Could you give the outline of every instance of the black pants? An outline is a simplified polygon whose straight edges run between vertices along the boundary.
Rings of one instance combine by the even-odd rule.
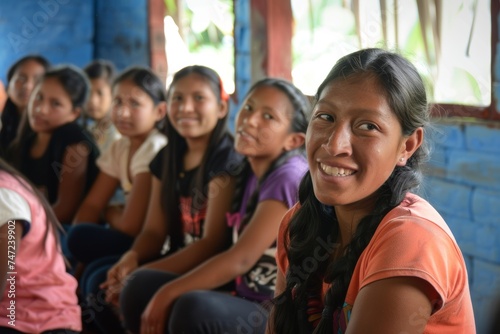
[[[179,334],[187,333],[192,334],[223,334],[238,334],[265,333],[268,311],[258,304],[239,297],[232,296],[228,293],[215,291],[194,291],[185,294],[178,298],[172,308],[168,323],[166,333]],[[176,275],[160,271],[147,269],[142,269],[135,272],[127,282],[120,296],[121,311],[123,315],[125,328],[135,333],[139,332],[141,315],[152,297],[161,286],[177,277]]]
[[[74,331],[66,329],[53,329],[55,330],[50,330],[42,332],[41,334],[78,334],[79,332]],[[18,331],[10,327],[0,327],[0,333],[5,334],[22,334],[23,332]]]
[[[68,229],[68,233],[66,239],[68,251],[77,261],[88,264],[98,259],[109,256],[120,256],[124,253],[129,250],[134,240],[134,238],[119,231],[102,225],[94,224],[81,224],[72,226]]]

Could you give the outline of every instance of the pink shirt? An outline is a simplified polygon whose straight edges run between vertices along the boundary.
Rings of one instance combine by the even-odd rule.
[[[47,228],[45,211],[34,195],[24,187],[15,178],[3,171],[0,171],[0,188],[3,192],[4,197],[0,202],[0,225],[6,224],[8,220],[17,219],[28,220],[29,228],[24,229],[24,235],[19,245],[15,245],[17,249],[14,268],[8,269],[16,273],[7,277],[15,277],[13,287],[8,280],[0,305],[0,327],[8,327],[22,332],[37,333],[52,329],[70,329],[76,331],[81,331],[81,313],[76,294],[77,282],[75,278],[66,272],[65,264],[53,233],[50,230],[44,243],[44,239]],[[24,207],[29,207],[28,218],[25,212],[20,212],[23,207],[23,203],[11,204],[5,200],[6,195],[13,199],[17,197],[24,200]],[[12,327],[12,314],[15,314],[15,327]],[[12,313],[12,301],[16,310]],[[14,212],[11,208],[19,208]]]

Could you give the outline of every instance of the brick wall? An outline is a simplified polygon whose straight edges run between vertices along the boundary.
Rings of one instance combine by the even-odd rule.
[[[486,122],[481,124],[461,122],[440,121],[433,136],[434,150],[428,165],[428,171],[423,194],[443,216],[452,230],[466,260],[477,327],[477,333],[485,333],[491,320],[490,312],[500,295],[500,124]]]
[[[27,54],[34,53],[41,54],[54,64],[61,63],[70,63],[80,67],[85,65],[93,59],[100,58],[108,59],[114,62],[119,70],[133,64],[150,65],[148,18],[148,0],[125,0],[121,1],[93,0],[80,1],[70,0],[2,0],[0,14],[0,78],[4,83],[8,68],[18,59]]]
[[[94,26],[93,21],[94,1],[46,0],[30,0],[26,1],[12,0],[2,0],[0,15],[0,79],[5,82],[6,73],[11,64],[26,54],[33,53],[41,54],[54,63],[71,63],[78,66],[82,66],[92,59],[94,49],[93,44]]]

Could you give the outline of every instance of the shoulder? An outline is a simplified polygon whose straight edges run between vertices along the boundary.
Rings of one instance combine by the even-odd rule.
[[[407,228],[421,230],[423,229],[422,233],[428,230],[430,234],[436,231],[441,231],[453,238],[452,232],[442,217],[432,205],[422,198],[417,195],[409,193],[401,203],[401,204],[389,212],[383,219],[379,226],[379,229],[389,228],[392,229],[403,224]]]
[[[84,144],[93,151],[98,151],[95,141],[90,133],[75,122],[71,122],[63,125],[56,129],[53,133],[52,137],[51,142],[57,145],[70,145],[80,143]]]
[[[301,155],[297,155],[291,157],[284,163],[269,174],[264,183],[272,182],[278,184],[282,182],[290,182],[297,183],[297,181],[301,182],[300,181],[308,169],[308,165],[306,159]]]
[[[385,268],[389,267],[402,269],[432,273],[433,278],[441,275],[437,273],[447,272],[458,269],[454,267],[464,264],[462,254],[451,231],[442,218],[428,202],[413,194],[408,194],[404,201],[400,205],[389,212],[380,223],[365,251],[365,263],[372,267]]]
[[[207,172],[211,172],[216,174],[222,172],[236,173],[237,170],[243,160],[243,156],[236,152],[234,148],[234,143],[233,139],[230,134],[226,133],[222,138],[217,144],[216,148],[212,150],[207,158]]]
[[[31,208],[28,201],[30,196],[27,189],[23,188],[23,186],[14,176],[2,171],[0,173],[0,227],[10,220],[23,220],[26,222],[31,222]]]
[[[145,152],[154,152],[153,155],[154,155],[167,144],[167,137],[156,129],[154,129],[149,135],[142,145],[138,151]]]

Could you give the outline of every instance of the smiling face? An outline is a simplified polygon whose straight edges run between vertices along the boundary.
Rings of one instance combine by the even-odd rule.
[[[206,78],[196,73],[192,73],[177,80],[171,88],[169,98],[168,117],[171,124],[181,136],[188,140],[194,140],[209,137],[217,124],[217,122],[225,116],[227,112],[227,108],[225,103],[219,103],[218,99]]]
[[[156,122],[160,120],[163,116],[163,109],[164,101],[155,106],[153,99],[145,92],[130,80],[123,80],[115,85],[113,91],[112,114],[112,121],[120,133],[124,136],[132,138],[142,138],[147,136],[154,127]]]
[[[352,75],[344,79],[339,79],[332,82],[324,88],[313,110],[312,117],[307,132],[306,147],[315,196],[324,204],[357,208],[363,211],[370,211],[374,203],[373,195],[390,176],[396,165],[401,164],[414,153],[413,147],[406,146],[408,138],[403,135],[401,124],[388,103],[386,95],[375,77],[371,75]]]
[[[50,133],[60,126],[73,121],[79,116],[80,112],[78,108],[74,108],[70,97],[61,84],[56,78],[49,77],[36,86],[29,104],[28,111],[29,122],[32,129],[36,132]]]
[[[275,87],[269,86],[261,86],[255,88],[248,96],[244,102],[241,110],[239,111],[236,122],[236,126],[235,147],[236,151],[252,159],[262,159],[270,161],[274,161],[284,150],[288,149],[289,142],[293,135],[291,132],[291,121],[293,114],[293,107],[289,99],[285,93]]]
[[[99,120],[104,118],[110,112],[112,101],[112,94],[111,87],[107,80],[101,78],[91,79],[91,87],[90,96],[89,100],[87,104],[87,113],[92,119]]]
[[[30,96],[37,82],[46,70],[41,64],[34,60],[28,60],[18,66],[18,67],[10,81],[8,87],[8,95],[20,111],[28,106]]]

